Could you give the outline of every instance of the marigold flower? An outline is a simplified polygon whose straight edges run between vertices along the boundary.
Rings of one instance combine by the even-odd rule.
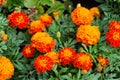
[[[51,24],[53,20],[52,21],[52,17],[47,14],[44,14],[39,17],[41,18],[39,18],[42,23],[46,26],[50,26],[50,24]]]
[[[47,56],[51,58],[54,64],[57,63],[59,64],[60,62],[59,58],[57,53],[53,52],[48,52],[43,56]]]
[[[119,22],[115,20],[114,20],[109,23],[108,30],[114,30],[112,29],[120,30],[120,22]]]
[[[41,56],[41,55],[37,57],[34,62],[34,67],[36,68],[37,72],[46,72],[48,70],[52,70],[53,64],[52,59],[46,56]]]
[[[61,49],[58,53],[60,60],[63,65],[69,65],[73,62],[74,58],[75,54],[76,56],[76,51],[73,49],[69,47],[64,47],[66,48]]]
[[[8,35],[6,34],[4,34],[2,38],[2,41],[6,41],[8,39]]]
[[[78,42],[82,42],[87,45],[90,45],[97,44],[98,40],[100,37],[100,32],[97,26],[83,25],[81,25],[78,29],[76,35],[77,40]]]
[[[20,29],[28,28],[28,21],[29,23],[28,16],[23,12],[15,12],[11,13],[10,16],[9,14],[7,19],[9,20],[9,25],[13,27],[19,26],[17,27]]]
[[[30,23],[29,32],[31,34],[33,34],[37,32],[41,32],[45,30],[46,29],[43,23],[39,20],[35,21],[33,21]]]
[[[3,0],[0,0],[0,7],[2,4]]]
[[[45,32],[38,32],[34,34],[31,39],[31,45],[39,51],[45,53],[45,52],[49,52],[54,49],[56,43],[55,42],[53,38],[49,36],[49,34]]]
[[[24,46],[22,50],[22,55],[27,58],[33,57],[35,49],[30,45],[26,46]]]
[[[98,17],[100,16],[100,12],[98,8],[97,7],[93,7],[91,8],[90,9],[90,13],[93,15],[91,16]]]
[[[84,70],[88,71],[90,68],[91,70],[91,68],[93,64],[92,65],[93,60],[92,60],[91,56],[84,52],[81,52],[76,55],[73,63],[74,67]]]
[[[93,17],[88,9],[84,7],[79,6],[73,10],[71,14],[72,21],[77,25],[79,26],[82,25],[87,25],[92,23],[93,19]]]
[[[101,56],[97,57],[97,60],[101,66],[108,66],[109,64],[109,63],[108,59],[103,57],[104,56]]]
[[[120,30],[110,30],[110,31],[106,33],[106,42],[110,44],[110,46],[112,46],[116,48],[120,47]]]
[[[54,11],[53,14],[54,17],[57,21],[59,18],[59,12],[58,11]]]
[[[4,56],[0,56],[0,80],[6,80],[11,78],[14,72],[14,67],[10,60]]]

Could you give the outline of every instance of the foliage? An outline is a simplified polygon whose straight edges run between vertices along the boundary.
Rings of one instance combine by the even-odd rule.
[[[99,7],[101,11],[101,16],[99,19],[95,18],[92,24],[98,26],[101,33],[101,37],[96,45],[92,45],[86,46],[86,45],[82,43],[78,43],[75,36],[78,28],[72,21],[70,16],[71,12],[74,7],[69,7],[73,5],[71,0],[61,0],[63,1],[55,0],[8,0],[8,2],[0,7],[0,31],[4,31],[8,36],[8,40],[3,42],[0,38],[0,55],[7,56],[12,62],[15,68],[15,72],[10,80],[120,80],[120,48],[115,48],[106,43],[106,39],[105,35],[108,30],[107,27],[108,27],[108,23],[113,20],[117,20],[120,21],[120,11],[119,13],[120,5],[120,0],[95,0],[95,1],[100,3]],[[26,58],[22,55],[21,50],[25,45],[29,45],[31,40],[31,36],[26,28],[22,30],[16,27],[14,28],[9,26],[8,24],[7,15],[17,9],[28,13],[28,9],[35,11],[34,10],[34,9],[38,11],[38,13],[34,15],[33,20],[34,20],[38,19],[41,14],[47,13],[53,17],[53,23],[44,31],[48,33],[49,33],[51,37],[55,39],[56,43],[56,46],[54,51],[57,52],[61,49],[68,46],[74,49],[78,52],[85,52],[89,53],[92,57],[94,63],[92,69],[91,69],[85,74],[83,74],[81,69],[74,68],[74,66],[73,65],[67,66],[69,65],[65,66],[62,65],[60,66],[56,64],[53,67],[51,71],[44,72],[38,73],[35,69],[33,65],[35,58],[42,53],[36,50],[35,54],[33,58]],[[97,59],[96,61],[97,56],[104,56],[110,61],[109,66],[103,68],[103,71],[99,72],[97,70]],[[58,11],[60,13],[59,18],[60,19],[55,19],[53,13],[54,11]],[[1,34],[0,37],[1,39]]]

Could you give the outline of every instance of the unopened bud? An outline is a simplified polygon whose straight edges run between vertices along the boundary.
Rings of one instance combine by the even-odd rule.
[[[57,37],[60,38],[61,36],[61,34],[59,30],[57,33]]]

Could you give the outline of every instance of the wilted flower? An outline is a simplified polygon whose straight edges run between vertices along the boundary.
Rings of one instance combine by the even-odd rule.
[[[4,56],[0,56],[0,80],[7,80],[11,78],[14,72],[14,67],[10,60],[6,57]]]
[[[110,44],[112,46],[116,48],[120,47],[120,30],[111,30],[107,32],[106,35],[106,42]]]
[[[52,17],[47,14],[44,14],[39,17],[41,18],[39,18],[42,23],[46,26],[50,26],[50,24],[51,24],[53,20],[52,21]]]
[[[31,39],[31,45],[39,51],[45,53],[45,52],[49,52],[54,49],[56,43],[55,42],[53,38],[49,36],[49,34],[45,32],[38,32],[34,34]]]
[[[34,67],[36,68],[37,72],[46,72],[48,70],[52,70],[53,64],[52,59],[46,56],[41,56],[41,55],[37,57],[34,62]]]
[[[85,71],[88,71],[90,68],[91,70],[91,68],[93,64],[92,63],[93,61],[90,55],[84,52],[81,52],[76,55],[73,63],[74,67],[81,69]]]
[[[93,19],[93,17],[90,12],[87,8],[80,6],[76,6],[78,7],[74,9],[71,14],[72,21],[77,25],[79,26],[82,25],[87,25],[92,23]]]
[[[35,49],[30,45],[27,46],[27,45],[23,47],[22,52],[23,56],[27,58],[33,57]]]
[[[100,37],[100,32],[97,26],[83,25],[81,25],[78,29],[76,35],[77,40],[78,42],[82,42],[87,45],[90,45],[97,44],[98,40]]]
[[[30,34],[33,34],[37,32],[41,32],[45,30],[46,29],[43,23],[39,20],[35,21],[32,21],[30,24],[29,30],[28,28]]]
[[[28,16],[23,12],[14,12],[9,15],[8,16],[7,20],[8,18],[9,21],[9,25],[12,27],[16,27],[17,25],[19,29],[29,28],[28,27],[28,21],[29,23]]]
[[[72,64],[73,61],[76,54],[76,51],[73,49],[69,47],[64,47],[66,48],[61,49],[58,53],[60,60],[63,65],[68,65]]]

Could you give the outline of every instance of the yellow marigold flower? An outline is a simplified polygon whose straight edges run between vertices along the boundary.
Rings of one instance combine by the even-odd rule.
[[[82,25],[91,24],[93,20],[93,17],[88,9],[84,7],[79,6],[73,10],[71,14],[72,21],[77,25],[79,26]]]
[[[46,29],[44,25],[40,20],[35,20],[37,21],[32,21],[30,24],[29,30],[28,28],[30,34],[33,34],[37,32],[41,32],[45,30]]]
[[[91,8],[90,9],[90,13],[93,15],[91,16],[98,17],[100,16],[100,12],[98,8],[97,7],[93,7]]]
[[[76,35],[77,40],[78,42],[82,42],[87,45],[97,44],[98,40],[100,37],[100,32],[97,26],[83,25],[81,25],[78,29]]]
[[[45,32],[38,32],[34,34],[31,39],[31,45],[39,51],[44,53],[45,52],[49,52],[54,49],[56,43],[55,42],[53,38],[49,36],[49,34]]]
[[[53,52],[48,52],[43,56],[47,56],[51,58],[54,64],[57,63],[59,64],[60,62],[59,58],[57,53]]]
[[[0,59],[0,80],[6,80],[11,78],[14,72],[14,67],[10,60],[4,56],[1,56]]]
[[[44,14],[39,17],[41,18],[39,18],[42,23],[46,26],[50,26],[50,24],[51,24],[53,20],[52,21],[52,17],[47,14]]]
[[[59,16],[59,12],[57,11],[55,11],[54,10],[53,15],[56,20],[58,20]]]
[[[81,69],[85,71],[87,71],[92,68],[93,63],[92,65],[92,63],[93,61],[90,55],[84,52],[81,52],[76,55],[73,63],[74,67]]]

